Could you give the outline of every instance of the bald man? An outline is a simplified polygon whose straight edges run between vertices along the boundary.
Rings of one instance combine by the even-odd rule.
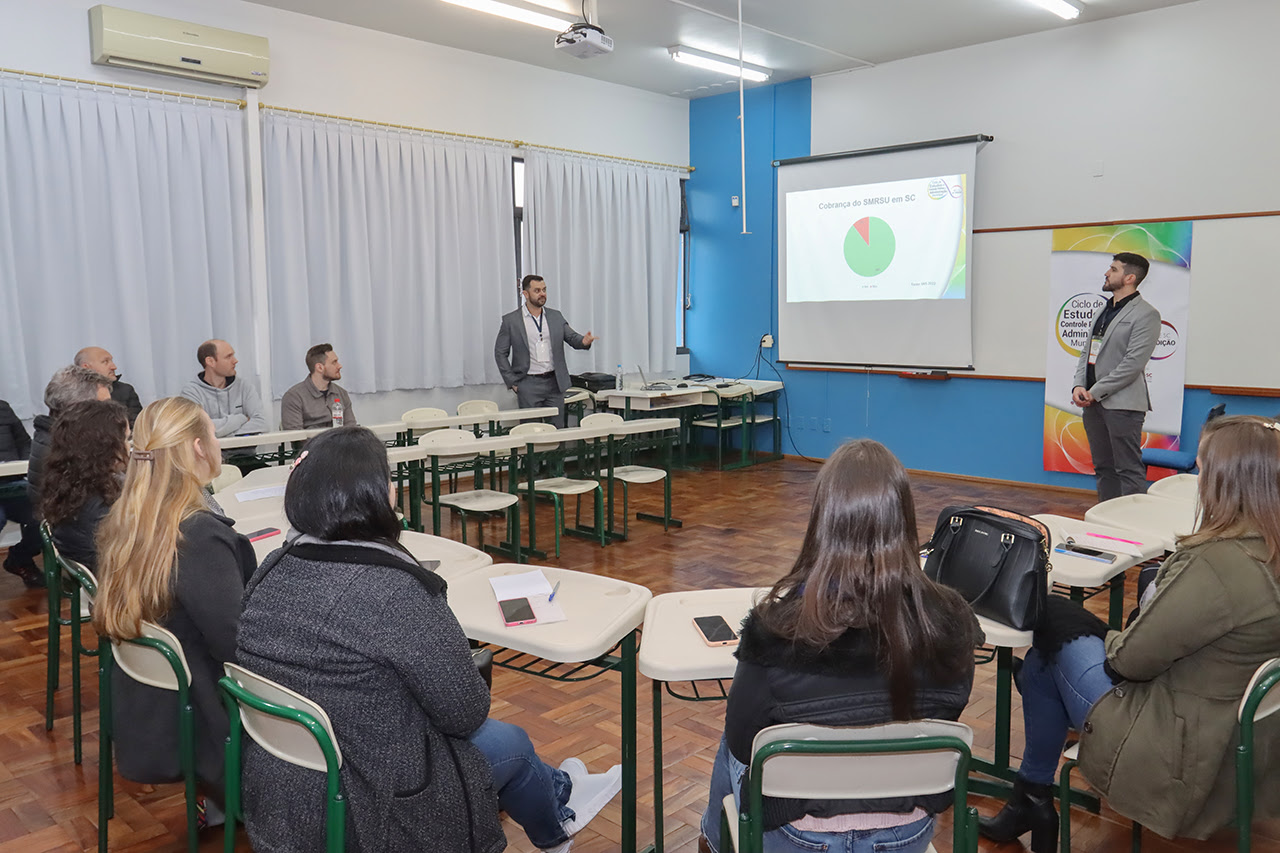
[[[201,344],[197,351],[197,358],[203,370],[182,389],[181,395],[198,403],[209,414],[218,437],[268,432],[269,427],[259,393],[250,380],[236,375],[237,358],[228,341],[212,339]]]
[[[122,382],[111,353],[100,347],[89,346],[82,349],[76,353],[73,364],[93,370],[111,379],[113,383],[110,390],[110,398],[124,406],[127,412],[129,424],[131,428],[142,409],[142,405],[134,387],[127,383]]]

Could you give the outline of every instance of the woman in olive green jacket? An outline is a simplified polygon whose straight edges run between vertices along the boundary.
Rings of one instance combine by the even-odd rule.
[[[1003,842],[1031,830],[1033,852],[1047,853],[1055,848],[1057,821],[1051,787],[1069,727],[1081,731],[1080,770],[1115,810],[1163,836],[1204,839],[1231,821],[1235,810],[1234,755],[1237,709],[1256,667],[1280,652],[1280,425],[1259,417],[1218,418],[1205,432],[1200,445],[1200,524],[1161,569],[1136,619],[1123,631],[1072,639],[1051,655],[1032,648],[1017,679],[1022,695],[1027,745],[1014,794],[998,816],[981,821],[983,835]],[[1256,799],[1259,818],[1277,811],[1280,795],[1280,718],[1272,718],[1255,729],[1259,772]]]

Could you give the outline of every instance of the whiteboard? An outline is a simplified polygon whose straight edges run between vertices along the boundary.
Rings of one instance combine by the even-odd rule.
[[[1195,221],[1193,227],[1190,316],[1187,334],[1187,384],[1280,388],[1280,245],[1280,216]],[[1052,230],[975,233],[973,263],[973,339],[975,374],[1043,378],[1052,315],[1048,300],[1049,261]]]

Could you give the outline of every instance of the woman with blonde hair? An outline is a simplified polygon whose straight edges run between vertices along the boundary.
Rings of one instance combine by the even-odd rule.
[[[233,660],[244,585],[257,564],[249,541],[231,528],[232,521],[207,509],[203,489],[221,470],[221,450],[210,419],[199,404],[174,396],[149,404],[138,417],[121,494],[98,529],[99,587],[92,620],[99,635],[119,640],[140,637],[142,621],[157,623],[177,635],[191,672],[191,698],[195,713],[197,779],[207,794],[221,802],[224,776],[223,747],[229,725],[215,687],[225,661]],[[118,767],[124,777],[146,784],[179,780],[177,694],[135,682],[117,668],[112,681],[113,721]]]
[[[1029,831],[1033,853],[1056,850],[1058,821],[1053,802],[1053,783],[1069,728],[1080,732],[1080,771],[1114,810],[1163,836],[1203,839],[1232,820],[1235,800],[1234,747],[1239,702],[1256,668],[1280,649],[1280,425],[1259,416],[1217,418],[1206,427],[1199,445],[1199,517],[1196,531],[1180,539],[1175,554],[1164,562],[1135,619],[1122,631],[1108,631],[1101,622],[1060,634],[1052,643],[1044,642],[1044,619],[1016,680],[1023,698],[1026,744],[1012,797],[997,816],[980,821],[983,836],[1008,842]],[[1256,797],[1260,817],[1280,814],[1280,773],[1259,759]],[[1260,756],[1280,756],[1280,725],[1273,717],[1256,729],[1255,752]]]

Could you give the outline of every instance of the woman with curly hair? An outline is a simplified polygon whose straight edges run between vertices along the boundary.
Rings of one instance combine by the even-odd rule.
[[[96,532],[99,524],[120,495],[128,456],[128,423],[126,410],[117,402],[96,400],[75,403],[68,407],[52,428],[50,452],[45,463],[45,487],[42,498],[41,513],[51,527],[55,543],[62,555],[79,562],[93,570],[97,565]]]

